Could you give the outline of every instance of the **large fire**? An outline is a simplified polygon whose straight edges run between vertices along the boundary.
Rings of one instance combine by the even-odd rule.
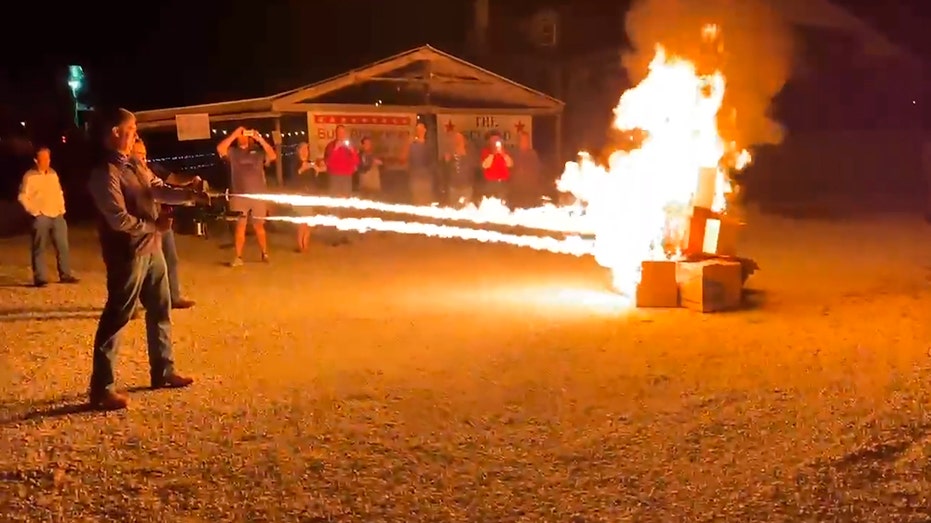
[[[506,244],[578,256],[593,254],[597,262],[611,271],[616,290],[632,297],[640,280],[640,269],[643,261],[675,259],[681,255],[693,208],[702,206],[719,213],[724,212],[730,187],[726,170],[743,168],[750,160],[749,154],[723,139],[718,129],[718,115],[723,103],[726,84],[723,74],[714,68],[702,73],[694,63],[668,54],[663,47],[658,45],[647,76],[636,86],[623,93],[615,110],[613,126],[639,141],[635,149],[614,151],[603,167],[586,153],[580,153],[579,161],[568,163],[556,186],[561,192],[574,194],[576,203],[564,206],[546,205],[533,209],[510,211],[500,200],[486,199],[478,206],[471,205],[460,209],[392,204],[362,200],[299,195],[245,195],[295,206],[337,208],[394,213],[435,220],[465,222],[475,225],[494,225],[535,230],[564,235],[564,239],[526,234],[510,234],[478,228],[440,225],[413,221],[388,221],[377,218],[344,218],[328,215],[276,219],[360,231],[375,230]],[[715,44],[719,34],[717,26],[708,25],[701,32],[706,43]]]
[[[571,193],[584,202],[589,221],[595,232],[594,257],[599,264],[611,270],[615,287],[622,293],[633,294],[638,281],[642,261],[671,259],[681,254],[681,238],[688,225],[688,218],[702,188],[710,189],[708,208],[723,213],[730,186],[726,176],[726,168],[743,168],[749,160],[748,152],[734,150],[734,145],[725,143],[718,131],[718,116],[725,94],[725,79],[720,70],[701,75],[692,62],[668,55],[662,46],[657,46],[655,56],[643,81],[623,94],[615,110],[614,128],[635,133],[642,139],[637,149],[613,152],[605,166],[598,165],[584,152],[577,163],[569,163],[557,184],[559,190]],[[702,33],[705,38],[717,38],[716,26],[706,26]]]

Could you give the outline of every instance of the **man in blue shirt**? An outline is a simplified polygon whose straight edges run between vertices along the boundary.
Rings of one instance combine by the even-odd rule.
[[[201,199],[192,191],[170,188],[129,159],[136,139],[136,120],[131,112],[120,109],[112,112],[101,111],[95,134],[104,151],[99,164],[91,173],[88,188],[99,214],[98,231],[107,278],[107,300],[100,318],[94,341],[93,366],[89,395],[92,407],[104,410],[124,409],[128,404],[128,399],[114,390],[114,365],[120,333],[130,320],[137,301],[141,301],[146,309],[145,319],[152,388],[180,388],[192,384],[193,380],[175,373],[171,342],[170,297],[166,264],[161,248],[161,233],[166,230],[169,222],[167,215],[159,213],[159,204],[181,204]]]

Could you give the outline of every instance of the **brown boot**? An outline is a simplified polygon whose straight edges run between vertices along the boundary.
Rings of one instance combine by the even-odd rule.
[[[187,309],[191,308],[195,305],[195,301],[182,298],[178,300],[171,302],[171,309]]]
[[[186,377],[176,374],[169,374],[169,375],[152,380],[151,384],[151,388],[155,389],[166,388],[182,388],[190,386],[194,381],[192,378]]]
[[[106,390],[98,393],[94,392],[90,393],[89,402],[92,409],[104,411],[110,411],[121,410],[127,408],[129,400],[126,396],[110,390]]]

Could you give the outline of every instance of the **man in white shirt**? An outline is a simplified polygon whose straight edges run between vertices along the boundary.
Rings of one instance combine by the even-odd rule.
[[[63,192],[56,171],[50,167],[50,149],[42,146],[36,151],[35,162],[36,166],[25,173],[21,185],[18,199],[27,213],[34,217],[32,235],[32,259],[33,279],[35,287],[45,287],[48,283],[47,268],[45,262],[45,252],[50,239],[56,251],[59,279],[60,283],[75,283],[79,281],[71,272],[67,227],[65,219],[65,204]]]

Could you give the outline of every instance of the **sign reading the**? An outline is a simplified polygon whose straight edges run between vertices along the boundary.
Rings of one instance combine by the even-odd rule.
[[[501,134],[503,141],[507,146],[516,147],[519,133],[526,132],[532,141],[532,117],[528,115],[496,114],[437,114],[437,120],[438,132],[441,143],[448,144],[452,133],[460,132],[478,148],[485,145],[487,133],[496,130]]]
[[[209,116],[206,112],[201,114],[190,114],[176,115],[175,120],[176,120],[177,136],[179,141],[203,140],[212,138]]]
[[[403,148],[413,134],[417,121],[416,114],[349,112],[324,112],[317,111],[308,113],[309,145],[311,158],[322,158],[327,144],[335,138],[336,127],[341,125],[347,130],[349,138],[356,148],[364,137],[371,138],[376,156],[382,159],[387,168],[401,167],[400,158]]]

